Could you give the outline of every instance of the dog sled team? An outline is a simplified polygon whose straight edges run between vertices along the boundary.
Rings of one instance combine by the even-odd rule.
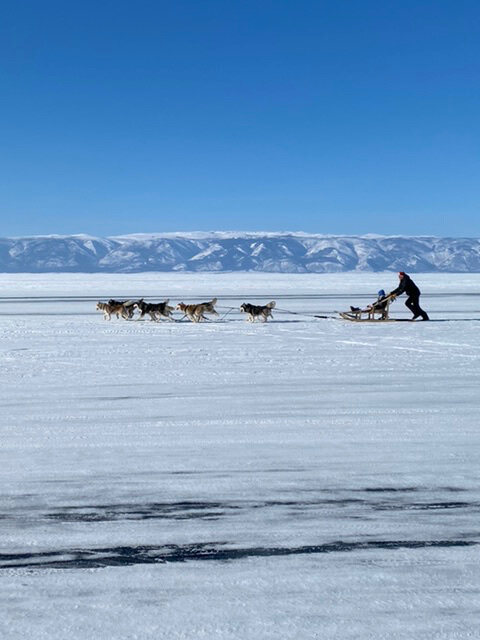
[[[140,312],[136,320],[142,320],[147,314],[152,321],[159,321],[163,319],[173,322],[177,321],[172,316],[173,311],[179,311],[183,313],[181,320],[185,318],[195,323],[208,320],[205,314],[220,316],[215,308],[218,298],[214,298],[206,302],[190,304],[179,303],[174,307],[169,305],[169,299],[158,303],[152,303],[146,302],[142,299],[121,301],[111,299],[107,302],[97,302],[96,309],[103,312],[105,320],[111,320],[112,316],[129,320],[134,319],[136,309]],[[265,305],[255,305],[244,302],[240,307],[240,311],[247,314],[247,320],[251,322],[258,320],[267,322],[269,318],[273,318],[272,312],[276,303],[272,301]]]
[[[174,307],[169,305],[168,299],[162,302],[154,303],[145,302],[145,299],[135,300],[118,301],[112,299],[107,302],[98,302],[96,309],[103,312],[105,319],[110,320],[112,316],[129,320],[133,319],[136,309],[139,313],[138,320],[142,320],[147,314],[152,321],[168,320],[172,322],[176,321],[172,315],[175,310],[184,313],[180,321],[186,318],[195,323],[209,320],[205,314],[220,316],[215,308],[217,297],[207,302],[188,304],[181,302]],[[346,320],[361,322],[382,321],[389,321],[389,306],[399,296],[405,293],[407,297],[405,304],[413,315],[411,319],[413,322],[419,318],[424,321],[429,320],[429,316],[420,306],[419,301],[421,292],[409,275],[402,271],[398,273],[399,281],[398,286],[387,294],[383,289],[379,290],[376,300],[364,308],[351,306],[349,311],[339,312],[340,317]],[[275,300],[263,305],[255,305],[248,303],[241,304],[239,310],[246,315],[247,320],[251,322],[260,321],[267,322],[269,318],[273,318],[272,311],[276,305]]]

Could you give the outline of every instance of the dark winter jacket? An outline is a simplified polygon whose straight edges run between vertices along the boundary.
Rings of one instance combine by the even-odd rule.
[[[388,300],[384,297],[386,296],[380,296],[373,304],[372,302],[371,308],[379,311],[384,310],[387,306]]]
[[[401,280],[399,286],[394,290],[390,293],[396,296],[400,295],[405,292],[408,296],[418,297],[421,293],[419,289],[410,277],[406,273]]]

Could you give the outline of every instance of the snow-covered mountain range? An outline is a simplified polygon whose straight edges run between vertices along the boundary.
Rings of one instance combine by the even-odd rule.
[[[362,236],[336,236],[302,233],[193,232],[181,233],[136,234],[103,238],[84,235],[60,236],[40,236],[16,238],[0,238],[0,272],[117,272],[172,271],[251,271],[299,273],[308,272],[374,271],[403,270],[410,272],[480,272],[480,238],[409,237],[368,235]]]

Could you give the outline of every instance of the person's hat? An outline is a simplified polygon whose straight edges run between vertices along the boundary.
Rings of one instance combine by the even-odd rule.
[[[406,275],[405,272],[401,271],[397,274],[400,276],[404,276]]]
[[[385,297],[385,295],[386,295],[384,290],[382,288],[381,290],[379,290],[377,295],[379,296],[377,297]]]

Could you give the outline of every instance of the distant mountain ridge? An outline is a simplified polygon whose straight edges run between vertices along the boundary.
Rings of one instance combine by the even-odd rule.
[[[56,236],[37,236],[17,238],[0,238],[0,272],[12,273],[81,272],[131,273],[150,271],[193,271],[197,272],[246,271],[296,273],[320,273],[350,271],[393,271],[404,270],[410,272],[480,272],[480,238],[413,237],[368,235],[362,236],[338,236],[302,233],[240,232],[192,232],[183,233],[135,234],[102,238],[86,235]]]

